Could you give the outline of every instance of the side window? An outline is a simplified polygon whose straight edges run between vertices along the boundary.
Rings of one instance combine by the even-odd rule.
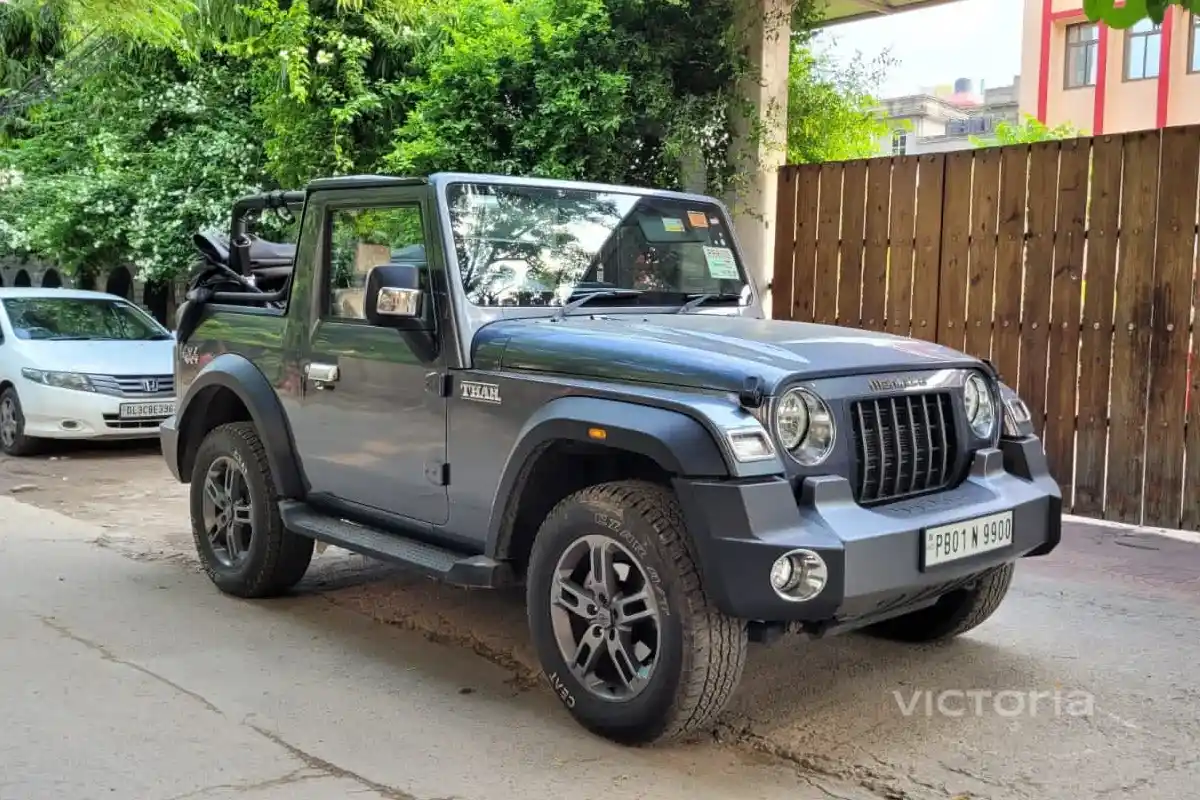
[[[365,320],[364,307],[366,278],[372,268],[390,263],[413,264],[420,268],[422,287],[428,290],[429,282],[422,214],[418,204],[384,208],[342,209],[331,212],[329,277],[326,302],[327,316],[337,319]]]

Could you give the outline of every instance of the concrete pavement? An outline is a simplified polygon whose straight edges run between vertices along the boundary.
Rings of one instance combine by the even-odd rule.
[[[0,758],[0,797],[4,800],[169,800],[231,798],[255,800],[367,797],[413,800],[536,797],[591,798],[724,798],[741,796],[752,784],[755,798],[799,800],[823,796],[787,766],[768,765],[732,749],[698,744],[665,752],[626,750],[581,733],[547,692],[519,692],[508,672],[459,649],[432,644],[420,636],[386,627],[313,594],[258,604],[217,595],[203,575],[169,562],[134,561],[93,543],[105,530],[0,497]]]
[[[483,800],[514,797],[813,798],[932,800],[960,797],[1030,800],[1185,800],[1200,782],[1200,547],[1186,541],[1073,523],[1053,556],[1021,562],[1011,595],[995,618],[965,638],[943,647],[910,648],[856,636],[754,649],[742,684],[714,742],[648,750],[619,749],[584,734],[538,685],[519,596],[449,588],[331,550],[319,559],[297,598],[252,604],[221,597],[195,569],[181,488],[164,478],[160,456],[97,457],[0,463],[0,490],[31,486],[0,502],[0,676],[0,800],[49,798],[318,797],[370,796]],[[88,519],[80,522],[26,504],[32,502]],[[1087,709],[1064,705],[1087,696]]]

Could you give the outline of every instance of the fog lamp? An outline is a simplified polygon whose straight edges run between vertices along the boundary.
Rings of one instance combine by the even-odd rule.
[[[798,549],[785,554],[777,559],[772,566],[770,577],[772,588],[784,599],[797,602],[809,601],[819,595],[828,582],[828,569],[826,564],[818,553],[805,549]]]

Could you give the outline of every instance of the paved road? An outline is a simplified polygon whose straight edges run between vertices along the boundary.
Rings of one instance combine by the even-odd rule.
[[[970,636],[944,647],[909,648],[854,636],[813,643],[790,641],[753,651],[743,684],[714,741],[656,750],[623,751],[579,732],[537,681],[518,596],[454,590],[331,550],[322,555],[298,597],[264,604],[220,597],[194,569],[180,489],[167,481],[154,453],[74,453],[61,461],[0,462],[0,491],[19,490],[0,502],[0,712],[10,724],[0,737],[0,799],[104,797],[342,797],[349,786],[378,796],[478,800],[514,796],[788,798],[942,800],[946,798],[1171,800],[1194,797],[1200,774],[1200,546],[1142,533],[1073,525],[1055,555],[1022,563],[1011,596],[994,619]],[[87,523],[33,507],[64,510]]]
[[[430,643],[422,637],[382,626],[314,595],[261,604],[217,596],[202,576],[168,562],[137,562],[92,543],[104,530],[0,497],[0,675],[4,676],[0,697],[0,796],[3,800],[194,799],[297,800],[358,797],[397,800],[547,798],[737,798],[751,782],[758,798],[800,800],[822,796],[787,767],[762,763],[736,750],[705,745],[660,752],[627,750],[579,733],[547,692],[519,691],[510,673],[464,651]]]

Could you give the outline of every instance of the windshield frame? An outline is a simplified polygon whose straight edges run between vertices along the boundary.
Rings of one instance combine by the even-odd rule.
[[[744,255],[728,208],[718,199],[707,195],[596,183],[520,177],[451,173],[434,176],[447,267],[456,290],[452,293],[459,318],[471,320],[473,329],[495,319],[556,316],[562,305],[477,305],[469,299],[458,257],[450,196],[454,188],[468,184],[491,185],[501,188],[558,190],[622,195],[639,200],[643,198],[658,198],[683,204],[699,205],[720,216],[728,237],[745,298],[737,303],[706,305],[692,313],[734,314],[761,317],[761,295],[744,261]],[[642,304],[620,299],[608,304],[604,298],[596,298],[577,313],[592,314],[652,314],[674,312],[682,306],[686,298],[668,303]]]
[[[91,342],[110,342],[131,343],[157,341],[164,341],[165,339],[144,338],[140,339],[108,338],[36,338],[19,336],[8,302],[37,301],[100,302],[117,306],[129,311],[156,334],[174,340],[174,333],[138,305],[121,296],[100,294],[93,295],[59,294],[48,293],[42,294],[11,295],[0,297],[0,306],[3,310],[4,322],[8,329],[5,333],[20,342],[52,342],[65,343],[86,341]]]

